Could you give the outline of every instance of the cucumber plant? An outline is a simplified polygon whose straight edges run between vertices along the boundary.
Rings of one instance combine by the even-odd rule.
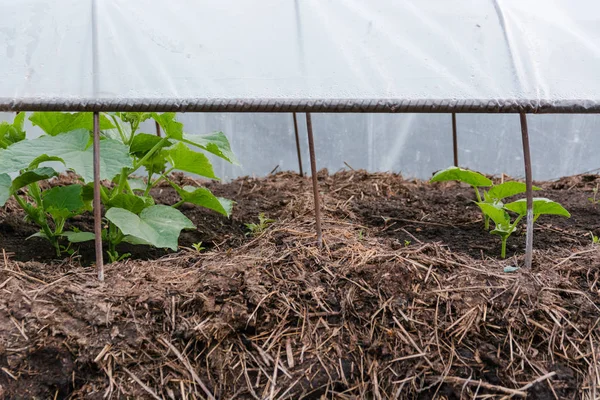
[[[501,257],[506,258],[506,243],[511,234],[516,231],[516,227],[521,220],[527,215],[527,206],[526,199],[520,199],[504,205],[492,204],[481,202],[477,203],[483,213],[489,217],[494,222],[495,226],[490,233],[494,235],[498,235],[501,239]],[[570,213],[560,204],[546,198],[533,198],[533,220],[535,223],[541,215],[557,215],[566,217],[570,217]],[[516,218],[511,223],[511,218],[507,211],[513,212],[517,214]]]
[[[492,180],[477,172],[453,166],[438,172],[431,178],[430,182],[453,181],[459,181],[471,185],[475,192],[477,203],[485,203],[495,207],[502,206],[502,201],[506,198],[522,193],[526,192],[526,185],[521,182],[509,181],[494,185]],[[482,211],[483,215],[485,229],[489,231],[489,224],[490,216]],[[483,191],[483,199],[478,188],[490,188]],[[534,186],[532,190],[540,190],[539,187]]]
[[[141,113],[128,112],[102,114],[100,119],[101,139],[100,175],[102,180],[111,182],[101,188],[101,200],[106,211],[103,238],[108,244],[108,254],[111,261],[121,259],[115,247],[123,242],[148,245],[176,250],[181,229],[195,229],[195,225],[176,208],[185,202],[196,204],[213,210],[226,216],[230,216],[233,201],[216,197],[205,187],[180,186],[168,176],[173,171],[187,172],[211,179],[217,179],[209,159],[203,152],[208,152],[234,164],[238,163],[224,134],[220,132],[204,135],[190,135],[184,132],[182,124],[177,121],[174,113]],[[60,253],[59,238],[63,237],[73,244],[94,239],[92,232],[64,231],[65,222],[71,217],[90,209],[93,195],[92,137],[93,121],[92,113],[35,112],[29,118],[33,125],[38,126],[46,133],[37,139],[26,140],[23,129],[24,113],[19,113],[12,124],[0,124],[0,207],[11,195],[26,212],[28,219],[40,226],[40,236],[49,240]],[[80,184],[41,191],[38,182],[59,175],[52,167],[40,165],[49,161],[59,162],[79,176]],[[175,189],[181,199],[172,206],[156,205],[150,190],[164,181]],[[155,120],[165,133],[164,137],[140,132],[140,125],[149,118]],[[144,169],[147,179],[140,179],[135,174]],[[9,174],[19,174],[13,180]]]

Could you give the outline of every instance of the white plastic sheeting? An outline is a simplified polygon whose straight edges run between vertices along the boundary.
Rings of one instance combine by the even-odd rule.
[[[435,0],[220,0],[148,0],[142,1],[120,0],[5,0],[0,2],[0,109],[55,109],[144,107],[165,110],[240,110],[284,111],[295,105],[297,109],[346,110],[340,104],[364,104],[363,110],[379,111],[418,110],[401,105],[418,105],[418,109],[448,110],[456,106],[463,111],[516,111],[516,104],[529,104],[528,110],[563,110],[577,103],[582,110],[600,110],[600,2],[593,0],[450,0],[442,2]]]

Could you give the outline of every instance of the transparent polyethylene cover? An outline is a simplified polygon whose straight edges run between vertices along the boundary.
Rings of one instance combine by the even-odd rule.
[[[141,103],[149,109],[156,107],[193,110],[224,110],[227,104],[255,104],[254,111],[278,100],[358,101],[384,99],[400,102],[455,102],[476,101],[480,111],[499,111],[498,102],[521,102],[553,104],[577,104],[585,109],[597,107],[600,100],[600,2],[591,0],[492,0],[405,1],[397,0],[219,0],[145,0],[54,0],[3,0],[0,5],[0,109],[9,110],[65,105],[82,104],[121,107]],[[202,106],[187,106],[195,100],[204,99]]]

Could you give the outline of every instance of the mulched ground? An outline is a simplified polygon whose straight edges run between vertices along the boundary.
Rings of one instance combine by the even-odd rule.
[[[58,261],[43,240],[25,238],[36,231],[10,203],[0,214],[0,248],[4,249],[0,282],[0,398],[244,398],[394,398],[443,399],[482,398],[599,399],[600,393],[600,254],[589,233],[600,235],[600,209],[589,201],[597,176],[579,176],[539,184],[544,190],[535,194],[560,201],[572,214],[572,218],[541,217],[535,229],[533,270],[503,273],[504,266],[521,265],[525,237],[519,232],[509,239],[508,260],[499,260],[499,239],[485,232],[471,189],[452,183],[430,185],[393,175],[348,171],[329,175],[323,170],[319,175],[324,215],[324,248],[315,246],[310,180],[286,172],[262,179],[243,178],[227,184],[208,184],[215,193],[238,202],[231,220],[192,206],[182,210],[200,229],[182,235],[182,247],[201,241],[210,249],[202,253],[185,249],[175,254],[132,247],[133,259],[107,266],[105,284],[95,281],[91,248],[83,246],[75,257]],[[257,221],[260,212],[276,220],[262,235],[250,236],[244,224]],[[160,202],[171,204],[176,200],[169,188],[159,188],[155,194]],[[81,228],[92,226],[88,215],[74,223]]]

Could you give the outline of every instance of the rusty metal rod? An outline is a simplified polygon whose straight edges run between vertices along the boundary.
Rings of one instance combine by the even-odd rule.
[[[93,202],[94,222],[95,244],[96,264],[99,281],[104,281],[104,268],[102,246],[102,225],[101,202],[100,166],[100,140],[99,117],[99,113],[94,111],[93,122],[93,167],[94,183]]]
[[[458,149],[457,130],[456,113],[452,113],[452,124],[453,142],[453,146],[454,166],[458,168]]]
[[[156,134],[158,137],[162,137],[160,125],[156,120],[155,122]]]
[[[309,151],[313,188],[314,201],[315,213],[316,229],[317,237],[317,244],[320,248],[322,245],[321,215],[320,202],[318,188],[318,184],[316,163],[316,159],[315,155],[313,134],[311,114],[307,112],[306,119],[308,138]]]
[[[302,161],[300,144],[299,139],[299,134],[297,118],[297,115],[294,111],[293,116],[293,121],[294,125],[295,137],[297,153],[299,168],[299,172],[300,176],[303,176],[303,168]]]
[[[532,174],[530,150],[526,114],[522,112],[520,115],[520,120],[522,135],[523,149],[525,169],[526,183],[527,218],[526,239],[525,266],[527,268],[531,268],[532,262],[533,238],[533,191]]]

